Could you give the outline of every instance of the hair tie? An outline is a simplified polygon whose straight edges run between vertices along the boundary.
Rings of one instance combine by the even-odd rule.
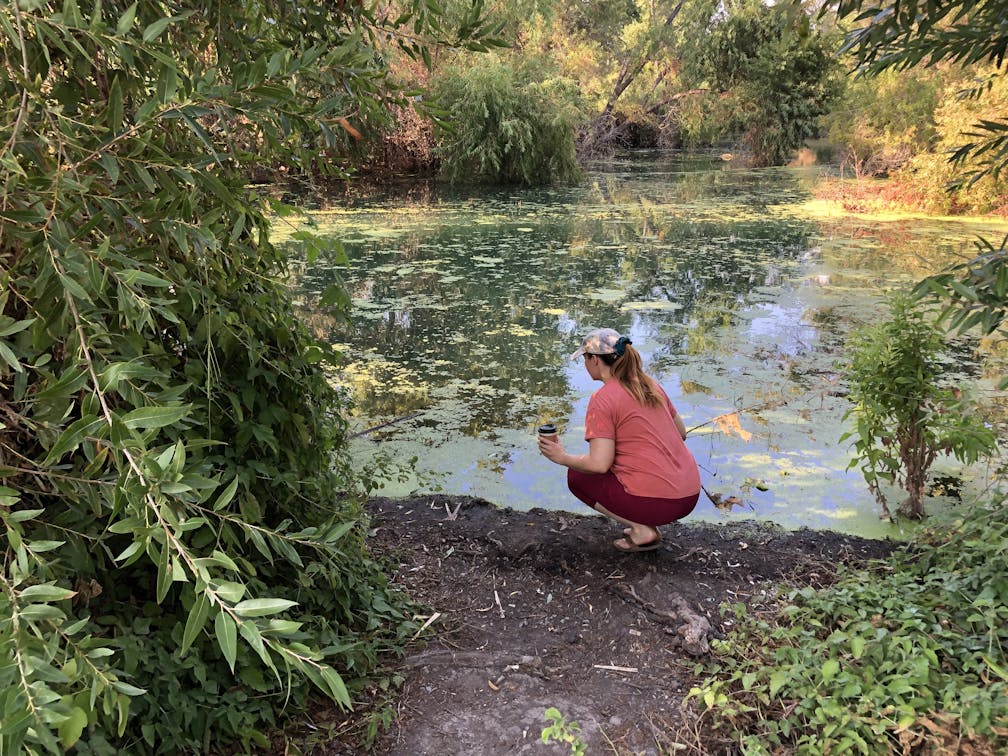
[[[621,336],[617,341],[615,345],[615,353],[618,358],[624,355],[626,346],[632,344],[632,342],[629,338],[625,336]]]

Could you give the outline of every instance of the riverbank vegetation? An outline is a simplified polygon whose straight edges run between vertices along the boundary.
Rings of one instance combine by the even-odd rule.
[[[576,163],[627,147],[718,149],[756,165],[777,165],[794,159],[798,150],[811,144],[820,163],[836,164],[840,178],[825,182],[820,192],[853,210],[912,209],[935,213],[1008,213],[1008,192],[998,171],[990,170],[989,157],[1003,148],[998,124],[1008,104],[1008,83],[997,51],[996,28],[983,27],[989,11],[973,11],[957,21],[942,44],[962,43],[957,53],[874,54],[870,66],[860,66],[881,37],[852,35],[844,48],[844,36],[864,22],[856,17],[861,4],[842,3],[840,12],[797,4],[733,3],[730,8],[704,0],[681,2],[600,2],[589,5],[571,0],[527,0],[498,10],[505,47],[477,57],[466,51],[437,57],[421,76],[408,58],[392,67],[406,82],[426,88],[431,105],[452,113],[452,128],[419,132],[410,111],[401,111],[392,123],[371,133],[381,145],[410,143],[415,151],[410,167],[456,180],[535,182],[549,179],[568,182],[577,176]],[[500,118],[490,108],[461,106],[458,93],[493,89],[513,103],[511,114]],[[535,174],[521,169],[549,149],[557,169]],[[949,6],[943,6],[935,23],[950,23]],[[971,178],[948,192],[947,186],[963,173]],[[529,133],[540,134],[542,144],[527,139]],[[368,169],[381,171],[381,160],[374,160]],[[461,171],[459,155],[466,155],[467,167]]]
[[[723,608],[739,625],[725,641],[714,643],[714,661],[706,668],[711,677],[689,693],[700,721],[696,753],[727,752],[766,753],[780,750],[813,754],[846,753],[1003,753],[1008,744],[1008,560],[1003,544],[1008,536],[1008,506],[998,499],[947,526],[925,531],[907,548],[872,567],[846,571],[836,584],[820,592],[808,587],[784,597],[776,612],[751,613],[741,603]]]
[[[908,547],[874,569],[852,572],[824,591],[803,589],[766,616],[751,615],[742,605],[733,608],[741,625],[718,649],[711,678],[691,692],[705,721],[704,750],[719,739],[724,748],[756,752],[781,749],[810,753],[1000,753],[1008,746],[1008,634],[1008,568],[1003,547],[1008,519],[1004,491],[994,491],[960,520],[923,533]],[[930,368],[909,365],[918,354],[935,354],[939,336],[906,299],[898,299],[890,320],[865,331],[854,345],[851,375],[859,435],[856,445],[870,485],[880,469],[899,479],[909,493],[908,511],[919,514],[910,468],[920,467],[925,451],[950,427],[975,452],[995,441],[981,425],[967,423],[964,408],[939,408],[942,391]],[[984,93],[1001,97],[1005,46],[1003,2],[975,10],[971,4],[950,3],[906,13],[897,8],[850,0],[839,4],[840,14],[860,14],[846,44],[868,73],[905,72],[921,62],[940,67],[950,61],[982,66],[967,98],[979,101]],[[1003,336],[1008,272],[1005,247],[981,241],[977,258],[922,282],[916,289],[921,298],[937,295],[953,328]],[[1002,108],[986,112],[968,132],[958,131],[951,169],[953,193],[997,181],[1008,162],[1004,141],[1008,128]],[[922,121],[904,111],[902,135],[912,144]],[[942,68],[914,79],[925,89],[948,73]],[[922,403],[919,379],[931,374],[926,391],[934,393]],[[916,338],[923,339],[913,357],[903,349]],[[865,101],[878,105],[885,99],[868,96]],[[956,116],[977,117],[967,107]],[[887,93],[886,78],[877,91]]]
[[[0,585],[0,752],[205,752],[229,744],[265,746],[279,716],[300,710],[314,690],[348,709],[379,661],[413,631],[408,599],[393,589],[366,547],[361,501],[369,471],[352,470],[345,458],[344,398],[329,384],[322,366],[334,356],[298,322],[284,282],[285,254],[270,243],[267,213],[287,213],[246,188],[248,175],[261,164],[340,174],[363,123],[404,97],[390,83],[376,39],[420,58],[442,44],[484,46],[478,7],[452,32],[422,2],[390,19],[351,3],[332,8],[271,2],[248,4],[75,3],[15,2],[0,8],[2,117],[0,121],[0,506],[4,562]],[[338,310],[344,294],[337,286],[322,304]],[[299,243],[317,252],[319,240],[301,231]]]

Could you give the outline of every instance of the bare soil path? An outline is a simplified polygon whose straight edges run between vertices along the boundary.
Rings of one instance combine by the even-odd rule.
[[[430,624],[422,636],[427,638],[400,663],[405,681],[398,695],[394,720],[370,752],[398,756],[465,754],[472,756],[519,753],[568,754],[571,746],[541,743],[545,709],[555,707],[569,720],[577,721],[587,754],[657,754],[674,752],[674,742],[692,726],[682,715],[681,702],[695,681],[695,666],[708,652],[709,639],[722,637],[732,621],[718,611],[722,603],[742,602],[755,607],[772,604],[780,585],[822,585],[831,582],[840,563],[859,563],[889,554],[898,544],[806,529],[792,532],[748,521],[722,525],[689,522],[663,527],[663,544],[657,551],[619,554],[611,543],[621,535],[619,527],[604,518],[541,510],[518,512],[466,497],[426,496],[404,500],[374,499],[369,504],[373,527],[372,550],[393,564],[395,581],[429,610]],[[353,753],[336,741],[329,743],[328,753]]]

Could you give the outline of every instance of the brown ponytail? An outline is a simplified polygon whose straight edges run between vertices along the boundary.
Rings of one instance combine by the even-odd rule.
[[[644,373],[640,355],[631,345],[626,344],[622,356],[618,357],[614,354],[598,355],[603,362],[612,367],[612,374],[642,406],[653,407],[661,407],[664,403],[651,378]]]

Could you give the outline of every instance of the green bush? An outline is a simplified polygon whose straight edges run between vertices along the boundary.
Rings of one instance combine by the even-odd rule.
[[[437,152],[445,176],[452,181],[466,180],[533,185],[569,182],[580,176],[575,153],[575,131],[581,116],[576,105],[578,95],[574,83],[560,79],[536,80],[529,74],[499,60],[487,58],[476,65],[458,65],[432,84],[433,97],[452,117],[451,127],[439,129]]]
[[[819,120],[840,90],[839,72],[828,35],[812,27],[805,13],[792,14],[786,7],[746,1],[715,22],[707,32],[687,42],[684,65],[686,80],[722,96],[710,102],[711,110],[705,116],[721,136],[738,134],[751,152],[753,163],[762,166],[784,164],[804,141],[818,132]],[[694,118],[688,131],[699,133]]]
[[[0,510],[4,563],[0,586],[0,752],[201,752],[225,743],[262,744],[280,710],[297,711],[314,687],[347,709],[385,651],[396,648],[411,627],[401,598],[367,551],[358,477],[345,460],[343,406],[321,368],[330,355],[296,319],[285,285],[285,255],[269,243],[268,205],[244,186],[248,170],[261,162],[309,165],[320,143],[338,152],[350,113],[382,107],[384,60],[353,28],[384,28],[408,52],[436,17],[427,12],[381,21],[353,3],[343,11],[281,3],[175,5],[169,18],[162,3],[111,1],[87,6],[35,1],[6,4],[0,11],[4,43],[0,57]],[[311,255],[319,252],[310,234],[297,235]],[[346,301],[337,287],[322,304]]]
[[[898,513],[918,519],[925,515],[922,502],[928,470],[940,452],[964,462],[972,462],[994,451],[996,436],[979,418],[962,390],[950,382],[945,340],[941,328],[927,317],[922,307],[907,295],[896,295],[891,301],[889,319],[854,332],[847,343],[851,359],[846,369],[852,405],[844,417],[855,419],[855,430],[842,435],[841,441],[853,438],[856,455],[850,466],[860,465],[864,477],[887,517],[889,513],[883,483],[897,483],[909,494]]]
[[[884,175],[899,169],[914,155],[926,151],[935,138],[934,112],[939,98],[943,78],[935,72],[911,70],[898,72],[890,71],[873,78],[859,78],[847,83],[844,93],[824,119],[830,141],[839,146],[843,154],[843,165],[852,169],[857,177]]]
[[[818,591],[808,588],[789,594],[790,603],[769,619],[752,614],[741,604],[723,610],[734,615],[735,627],[726,641],[711,643],[717,659],[708,670],[712,676],[689,693],[703,712],[706,752],[718,751],[716,744],[741,743],[746,753],[793,752],[808,754],[863,754],[957,752],[999,753],[1008,748],[1008,553],[1003,546],[1008,538],[1008,505],[1000,498],[987,507],[979,507],[947,529],[925,531],[906,549],[874,567],[845,572],[836,585]]]

